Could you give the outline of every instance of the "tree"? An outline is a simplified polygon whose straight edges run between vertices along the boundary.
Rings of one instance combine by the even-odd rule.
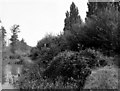
[[[110,4],[105,8],[106,9],[100,10],[94,14],[87,18],[85,24],[81,24],[79,28],[78,26],[73,28],[72,32],[67,31],[65,36],[66,36],[67,43],[69,44],[70,48],[70,50],[75,51],[79,51],[81,48],[79,49],[78,50],[78,45],[83,46],[82,49],[83,47],[83,49],[87,48],[91,48],[94,47],[95,49],[99,49],[99,48],[103,50],[103,51],[108,54],[106,55],[111,55],[109,54],[114,52],[113,51],[117,53],[119,53],[120,45],[120,30],[119,32],[120,26],[120,20],[119,16],[120,12],[119,13],[117,9],[115,8],[117,7],[115,7]]]
[[[79,17],[78,13],[79,15],[78,9],[74,3],[73,1],[70,7],[70,17],[71,27],[72,25],[72,24],[76,23]]]
[[[96,14],[98,14],[96,13],[103,9],[107,7],[108,2],[99,2],[95,1],[97,2],[89,2],[87,3],[88,7],[87,17],[91,17],[91,15]]]
[[[19,29],[19,25],[13,25],[11,29],[12,35],[10,39],[11,41],[11,45],[10,43],[11,47],[11,52],[14,53],[15,53],[15,52],[17,48],[18,35],[19,31],[20,33]]]
[[[108,50],[110,53],[110,50],[115,52],[118,53],[119,53],[120,37],[120,33],[118,28],[119,28],[120,21],[119,16],[120,12],[118,12],[114,6],[109,6],[109,7],[101,11],[99,11],[97,15],[93,15],[91,21],[93,22],[88,23],[87,21],[87,26],[88,28],[86,32],[87,37],[88,35],[88,39],[89,41],[88,46],[90,46],[90,45],[95,47],[96,44],[96,47],[102,48],[104,50]]]
[[[82,21],[80,16],[79,15],[78,9],[74,3],[73,1],[70,7],[70,12],[67,11],[66,13],[66,17],[64,21],[65,26],[64,27],[64,32],[67,30],[72,31],[72,26],[73,28],[74,24],[81,24]]]
[[[6,35],[6,30],[2,25],[0,30],[1,32],[2,45],[3,49],[5,47],[6,43],[5,39]],[[0,23],[3,23],[1,21],[0,19]]]
[[[70,30],[70,20],[69,19],[70,15],[68,11],[66,13],[66,17],[64,21],[65,24],[63,25],[65,25],[64,30],[64,31],[69,30]]]
[[[90,16],[94,14],[95,15],[100,11],[106,8],[109,8],[107,7],[111,5],[114,6],[119,12],[120,10],[120,2],[116,2],[109,0],[107,1],[109,2],[99,2],[99,0],[96,0],[96,2],[90,2],[90,1],[87,3],[88,7],[88,12],[86,12],[87,15],[86,16],[90,18],[92,17]]]
[[[120,12],[120,1],[118,2],[119,1],[115,2],[114,3],[115,8],[116,7],[119,12]]]
[[[6,29],[2,26],[1,25],[2,37],[2,43],[3,49],[5,47],[6,43],[5,39],[6,35]]]
[[[25,51],[29,48],[28,47],[27,44],[23,38],[22,39],[20,42],[20,50]]]
[[[78,9],[74,3],[73,1],[70,7],[70,12],[67,11],[66,13],[66,17],[64,21],[64,25],[65,23],[64,28],[64,35],[67,41],[68,45],[70,45],[70,47],[69,48],[75,51],[76,50],[77,50],[78,45],[77,44],[78,40],[77,42],[76,33],[76,29],[80,27],[82,24],[83,23],[79,14],[79,13]],[[75,41],[72,45],[71,42],[68,41]]]
[[[21,43],[25,43],[25,41],[22,37]]]

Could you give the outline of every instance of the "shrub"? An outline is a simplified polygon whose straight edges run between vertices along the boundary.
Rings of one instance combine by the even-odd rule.
[[[90,71],[88,67],[87,69],[86,59],[81,56],[80,53],[76,52],[68,51],[64,51],[66,52],[63,52],[59,54],[55,57],[54,58],[50,63],[47,69],[45,70],[44,75],[49,78],[55,80],[57,77],[62,76],[63,79],[62,80],[65,85],[68,82],[73,82],[81,85],[82,86],[84,82],[86,75],[87,77],[90,73]]]
[[[63,77],[63,81],[64,83],[71,82],[71,81],[77,83],[81,86],[85,85],[84,84],[84,82],[86,78],[90,73],[92,69],[95,69],[99,67],[103,67],[107,65],[111,65],[111,61],[112,59],[108,57],[104,56],[98,51],[96,51],[91,49],[87,49],[85,50],[81,50],[80,52],[66,51],[63,52],[58,54],[49,64],[48,68],[44,71],[44,76],[46,76],[46,77],[51,79],[54,80],[58,77],[61,76]]]
[[[107,67],[100,68],[96,70],[92,71],[91,75],[89,77],[88,76],[86,81],[85,84],[84,89],[118,89],[118,70],[116,68],[105,66]]]
[[[58,90],[58,89],[62,91],[62,89],[74,89],[76,88],[76,84],[72,83],[69,83],[65,86],[62,81],[61,78],[62,77],[57,78],[55,82],[54,83],[48,79],[44,79],[42,76],[42,73],[44,70],[38,67],[40,66],[36,65],[35,65],[31,64],[33,65],[28,65],[24,67],[23,72],[21,79],[20,78],[18,83],[16,83],[14,84],[16,85],[18,84],[20,90],[21,88],[21,90],[24,89],[22,90],[26,89],[28,91],[32,89],[33,91],[37,89],[43,89],[51,91],[53,91],[53,89],[56,90],[54,89]]]
[[[44,38],[38,42],[37,46],[34,48],[32,48],[31,53],[31,58],[32,60],[36,60],[37,62],[37,63],[46,68],[48,64],[53,58],[55,56],[60,52],[65,50],[66,48],[67,50],[67,44],[65,42],[63,35],[61,34],[62,35],[55,36],[49,35]]]

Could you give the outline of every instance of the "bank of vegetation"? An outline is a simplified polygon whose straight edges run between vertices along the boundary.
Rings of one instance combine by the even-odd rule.
[[[23,67],[22,71],[21,76],[18,82],[16,83],[20,90],[26,89],[28,91],[31,89],[35,90],[38,89],[45,89],[49,91],[56,90],[60,89],[58,90],[68,89],[73,91],[85,89],[118,89],[118,84],[120,61],[120,17],[119,19],[120,13],[120,3],[118,2],[88,2],[88,11],[86,17],[85,22],[82,21],[77,7],[73,1],[70,6],[70,10],[65,13],[66,17],[64,20],[64,25],[63,32],[55,36],[50,34],[46,36],[38,42],[36,46],[29,49],[27,50],[31,50],[25,56],[31,59],[33,63],[26,62],[22,55],[18,54],[19,57],[16,59],[23,59],[23,62],[20,64],[24,66]],[[13,50],[16,50],[14,46],[14,41],[12,45],[11,43],[11,51],[14,55],[10,56],[14,59],[16,52]],[[15,40],[13,39],[11,38],[11,41]],[[16,27],[18,26],[13,26]]]

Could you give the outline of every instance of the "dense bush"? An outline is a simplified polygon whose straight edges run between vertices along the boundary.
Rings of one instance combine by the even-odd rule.
[[[118,70],[117,69],[112,67],[109,67],[105,66],[107,67],[97,69],[97,70],[92,71],[91,75],[87,78],[84,89],[107,89],[105,90],[110,89],[118,89]]]
[[[90,73],[92,69],[94,69],[98,67],[103,67],[107,65],[111,65],[111,63],[109,63],[113,60],[112,59],[104,56],[99,52],[94,50],[89,49],[83,50],[82,50],[79,52],[66,51],[59,54],[55,57],[54,58],[50,63],[48,67],[44,72],[44,74],[45,76],[54,80],[58,77],[61,76],[63,77],[63,81],[64,83],[68,82],[72,82],[70,81],[77,83],[81,86],[85,85],[84,84],[84,82],[86,78]]]

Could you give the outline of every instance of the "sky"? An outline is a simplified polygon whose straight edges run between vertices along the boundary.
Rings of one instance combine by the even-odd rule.
[[[46,34],[48,34],[52,33],[53,35],[58,34],[63,31],[64,25],[65,14],[68,9],[68,11],[70,10],[70,6],[73,1],[77,7],[78,7],[80,15],[84,22],[85,15],[86,17],[87,5],[87,1],[89,0],[0,0],[0,19],[2,22],[2,26],[4,26],[7,31],[7,40],[10,38],[11,34],[11,30],[10,30],[13,25],[16,24],[20,25],[20,32],[18,36],[20,41],[23,37],[24,38],[28,45],[32,46],[36,46],[38,41],[43,38]],[[7,41],[8,43],[10,42],[8,41]]]

